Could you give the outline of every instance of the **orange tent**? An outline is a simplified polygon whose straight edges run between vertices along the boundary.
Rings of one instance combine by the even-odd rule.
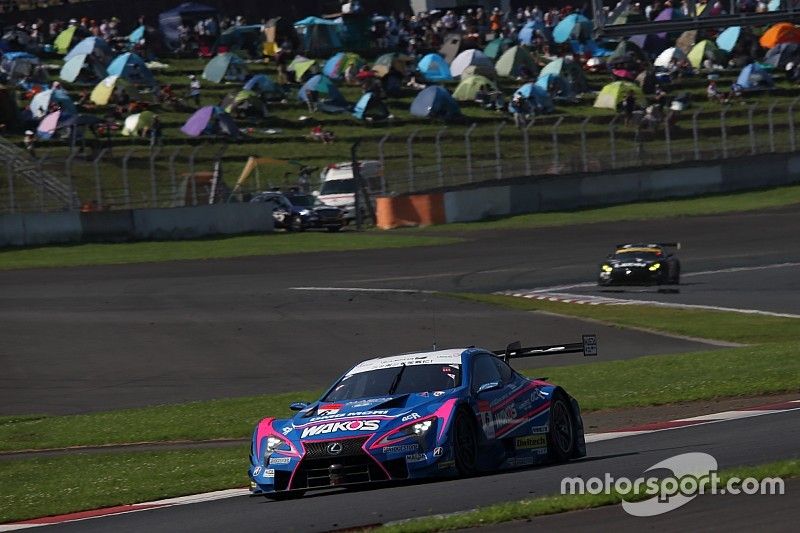
[[[762,47],[770,49],[782,43],[800,43],[800,29],[788,22],[784,22],[773,25],[761,36],[759,42]]]

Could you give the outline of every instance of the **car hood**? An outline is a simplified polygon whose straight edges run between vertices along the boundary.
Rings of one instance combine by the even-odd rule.
[[[615,268],[618,267],[624,268],[637,267],[648,267],[659,261],[645,260],[609,260],[605,263]]]

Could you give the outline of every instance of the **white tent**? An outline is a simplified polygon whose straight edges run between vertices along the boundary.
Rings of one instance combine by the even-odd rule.
[[[654,66],[668,68],[672,60],[678,61],[685,60],[687,57],[685,53],[679,48],[675,47],[671,47],[661,52],[654,62]]]
[[[450,72],[453,77],[460,76],[469,66],[475,66],[477,73],[484,75],[488,72],[488,76],[496,76],[496,72],[492,60],[479,50],[471,49],[462,52],[454,59],[450,66]]]

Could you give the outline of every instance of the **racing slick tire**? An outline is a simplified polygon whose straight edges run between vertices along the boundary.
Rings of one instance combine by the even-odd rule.
[[[558,391],[554,394],[550,410],[550,416],[548,436],[548,448],[550,457],[553,461],[558,463],[565,462],[574,457],[576,448],[576,432],[573,414],[567,396],[562,392]]]
[[[478,443],[476,424],[473,416],[463,409],[459,409],[453,423],[453,455],[456,468],[460,476],[465,477],[472,476],[477,473],[477,465]]]
[[[269,500],[276,501],[282,501],[295,499],[299,499],[304,495],[305,491],[299,490],[293,490],[291,491],[283,491],[275,492],[264,494],[265,498]]]
[[[288,230],[294,232],[303,232],[305,229],[302,219],[299,215],[295,215],[297,216],[292,217],[288,225]]]
[[[668,284],[675,285],[680,285],[680,264],[674,264],[670,272],[670,275],[668,279]]]

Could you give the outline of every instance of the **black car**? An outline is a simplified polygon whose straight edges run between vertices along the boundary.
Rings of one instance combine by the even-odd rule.
[[[680,281],[680,262],[674,254],[664,251],[667,247],[680,248],[679,243],[633,243],[617,245],[615,252],[608,255],[607,259],[601,263],[598,281],[600,286],[621,285],[677,285]]]
[[[284,193],[276,191],[266,191],[257,194],[251,198],[250,203],[263,203],[272,209],[273,216],[276,228],[281,228],[291,231],[302,231],[312,228],[324,228],[331,232],[339,231],[345,225],[344,214],[340,208],[323,204],[313,195],[301,193]]]

